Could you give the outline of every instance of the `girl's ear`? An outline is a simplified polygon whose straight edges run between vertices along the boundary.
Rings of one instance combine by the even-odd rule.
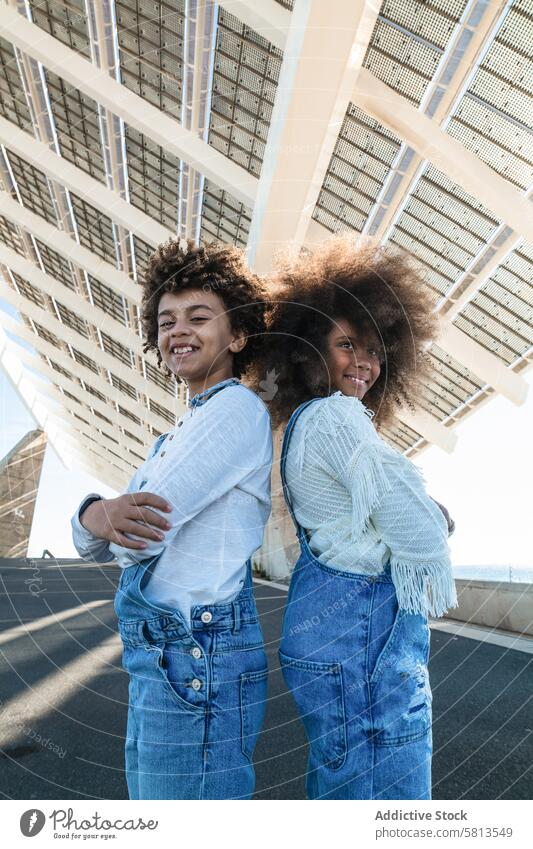
[[[232,341],[229,346],[229,350],[233,353],[238,353],[243,350],[247,342],[247,337],[244,332],[245,331],[241,331],[235,335]]]

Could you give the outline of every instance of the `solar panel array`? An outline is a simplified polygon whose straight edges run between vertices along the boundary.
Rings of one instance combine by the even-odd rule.
[[[94,206],[87,197],[67,189],[6,145],[0,151],[0,180],[6,193],[40,220],[54,227],[131,280],[131,297],[126,297],[99,276],[48,244],[44,228],[37,234],[0,213],[0,242],[54,280],[61,287],[51,295],[38,286],[38,277],[4,269],[5,283],[29,305],[21,314],[26,329],[34,335],[37,359],[83,431],[79,436],[121,476],[144,456],[150,440],[173,424],[184,402],[184,393],[141,352],[138,281],[155,246]],[[420,159],[412,180],[401,182],[402,172],[417,159],[401,137],[350,101],[311,217],[327,231],[374,232],[417,258],[437,309],[446,313],[481,261],[510,234],[505,222],[430,163]],[[107,120],[104,107],[62,78],[59,70],[41,67],[0,37],[0,114],[15,126],[44,142],[57,154],[105,187],[116,185],[106,144],[113,143],[124,196],[132,206],[173,233],[178,227],[184,162],[122,119]],[[457,93],[442,124],[445,131],[523,194],[533,185],[533,145],[527,117],[531,112],[533,11],[529,0],[513,0],[488,38],[465,85]],[[208,100],[209,115],[204,137],[213,150],[260,179],[283,60],[283,51],[228,11],[222,2],[212,34]],[[455,39],[475,0],[383,0],[363,61],[364,68],[430,117],[436,107],[435,84],[456,48]],[[181,123],[189,94],[184,58],[194,34],[186,0],[113,0],[103,5],[115,23],[113,43],[105,46],[115,60],[119,81],[139,98]],[[532,356],[533,247],[521,240],[452,318],[455,327],[510,368],[517,369]],[[493,392],[490,386],[436,344],[429,353],[433,373],[419,405],[437,421],[449,427]],[[201,179],[200,238],[246,246],[254,210],[210,178]],[[85,15],[93,0],[27,0],[31,21],[89,62],[95,54],[94,35]],[[400,420],[383,435],[400,450],[414,453],[426,444],[422,435]],[[379,224],[391,203],[395,210],[384,233]],[[83,316],[74,311],[69,293],[84,301]],[[293,0],[276,0],[290,19]]]

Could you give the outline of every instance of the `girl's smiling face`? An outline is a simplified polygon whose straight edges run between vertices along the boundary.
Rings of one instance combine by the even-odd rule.
[[[372,331],[358,332],[353,324],[345,319],[338,319],[333,322],[331,329],[326,338],[326,360],[330,382],[335,391],[341,391],[344,395],[353,396],[361,400],[378,378],[380,374],[380,364],[382,357],[382,347],[376,334]]]
[[[180,292],[163,294],[158,304],[158,346],[163,361],[174,375],[188,383],[190,397],[233,375],[233,355],[242,349],[246,343],[244,336],[233,330],[223,301],[215,292],[191,289]]]

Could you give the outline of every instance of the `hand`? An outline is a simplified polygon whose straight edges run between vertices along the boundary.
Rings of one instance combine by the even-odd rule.
[[[171,526],[164,517],[159,516],[151,507],[164,511],[170,512],[172,508],[162,497],[143,491],[125,494],[113,499],[101,499],[90,503],[80,516],[81,525],[98,538],[107,540],[129,549],[145,549],[148,543],[127,538],[124,533],[132,534],[151,540],[162,541],[165,535],[156,529],[168,530]]]
[[[451,518],[447,508],[432,498],[431,500],[437,505],[443,514],[447,522],[448,528],[448,537],[454,532],[455,528],[455,521]]]

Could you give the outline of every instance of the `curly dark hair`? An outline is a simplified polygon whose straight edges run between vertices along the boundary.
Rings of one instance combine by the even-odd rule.
[[[273,293],[267,319],[268,333],[260,356],[254,366],[251,382],[256,391],[266,379],[278,388],[268,406],[275,426],[285,423],[296,407],[310,398],[330,395],[334,390],[326,365],[326,338],[336,320],[347,319],[364,338],[371,332],[381,340],[381,374],[363,399],[364,406],[374,411],[377,428],[391,423],[397,406],[404,404],[411,408],[429,368],[429,359],[424,349],[434,340],[438,330],[437,320],[432,311],[433,295],[408,254],[396,248],[380,246],[345,233],[334,236],[313,251],[283,258],[271,282]]]
[[[158,247],[152,255],[142,280],[143,291],[141,317],[145,338],[142,351],[156,350],[158,365],[161,369],[162,359],[158,346],[158,308],[161,297],[166,293],[174,293],[195,289],[216,293],[221,299],[228,314],[231,328],[235,332],[244,332],[247,342],[241,351],[233,355],[233,373],[238,379],[244,374],[256,357],[264,339],[266,306],[264,289],[260,278],[249,270],[242,250],[232,245],[213,242],[197,246],[190,239],[183,248],[180,239],[170,239]],[[167,376],[174,376],[164,363],[163,370]],[[176,377],[178,384],[182,380]]]

